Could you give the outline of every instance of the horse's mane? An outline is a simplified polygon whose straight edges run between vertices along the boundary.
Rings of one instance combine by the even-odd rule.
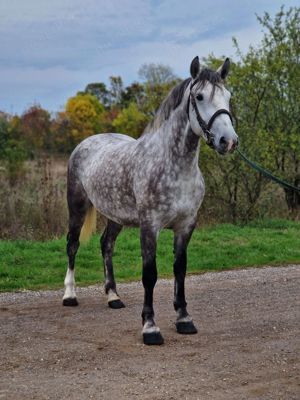
[[[191,81],[191,77],[183,81],[177,85],[169,92],[168,96],[164,99],[162,103],[156,112],[153,119],[147,126],[143,132],[146,133],[157,130],[170,116],[171,112],[177,108],[181,104],[185,91],[187,87]],[[213,86],[212,96],[214,95],[215,87],[219,85],[222,81],[220,74],[207,68],[202,69],[198,78],[199,84],[198,82],[199,87],[203,87],[207,82],[211,83]]]

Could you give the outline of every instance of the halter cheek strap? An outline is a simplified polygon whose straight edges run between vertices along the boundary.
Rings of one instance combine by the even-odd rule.
[[[232,117],[229,111],[225,109],[220,109],[215,112],[211,117],[207,124],[201,116],[199,110],[197,106],[195,97],[191,90],[196,83],[198,83],[198,80],[195,80],[191,86],[187,104],[187,114],[189,119],[189,107],[191,102],[194,111],[195,109],[196,117],[200,127],[205,135],[206,142],[209,146],[213,147],[213,140],[214,136],[212,132],[210,130],[215,120],[220,114],[224,114],[228,115],[232,123]]]

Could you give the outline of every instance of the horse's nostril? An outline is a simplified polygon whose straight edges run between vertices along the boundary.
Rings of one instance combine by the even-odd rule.
[[[220,145],[224,145],[222,146],[227,145],[227,141],[225,137],[223,135],[220,139]]]
[[[238,138],[233,142],[232,148],[233,150],[237,148],[239,143]]]

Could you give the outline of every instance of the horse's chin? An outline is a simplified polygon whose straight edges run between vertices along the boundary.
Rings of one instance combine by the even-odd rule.
[[[214,146],[214,149],[219,155],[224,156],[229,155],[227,154],[232,154],[235,150],[235,148],[230,149],[230,150],[227,149],[223,150],[225,149],[215,148]]]
[[[227,150],[221,149],[214,147],[214,149],[219,155],[224,156],[228,154],[229,152]]]
[[[209,146],[210,147],[220,155],[225,156],[228,152],[228,150],[223,148],[224,147],[221,147],[217,145],[215,145],[214,141],[211,141],[209,144],[207,141],[207,143]]]

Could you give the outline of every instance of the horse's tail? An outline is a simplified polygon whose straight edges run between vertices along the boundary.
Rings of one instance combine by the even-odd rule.
[[[89,240],[91,236],[96,230],[96,210],[92,205],[88,210],[86,215],[85,218],[83,226],[82,226],[79,239],[81,243],[87,243]]]

